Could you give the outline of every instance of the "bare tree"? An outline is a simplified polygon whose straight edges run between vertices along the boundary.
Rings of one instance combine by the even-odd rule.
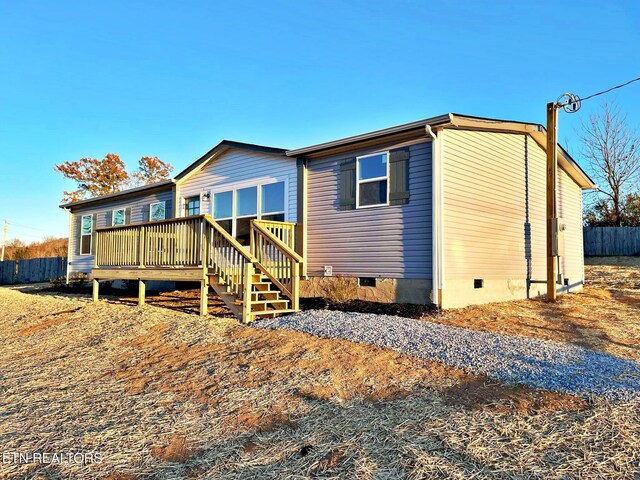
[[[625,200],[630,192],[637,191],[640,174],[640,138],[636,132],[629,129],[626,123],[626,116],[621,114],[615,105],[606,103],[602,107],[602,111],[590,116],[588,122],[583,122],[581,131],[579,135],[582,142],[582,155],[589,163],[597,185],[599,194],[593,209],[586,215],[587,223],[618,226],[625,224]]]

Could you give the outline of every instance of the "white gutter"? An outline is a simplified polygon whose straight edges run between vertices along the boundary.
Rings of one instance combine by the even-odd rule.
[[[72,225],[73,227],[73,215],[70,208],[65,207],[64,210],[68,212],[69,223],[68,234],[68,242],[67,257],[66,280],[66,284],[69,284],[70,271],[71,249],[72,238],[73,230]]]
[[[432,300],[434,305],[441,306],[442,302],[443,277],[442,248],[442,226],[443,222],[442,207],[442,167],[441,140],[432,129],[430,125],[426,125],[425,130],[432,140]]]

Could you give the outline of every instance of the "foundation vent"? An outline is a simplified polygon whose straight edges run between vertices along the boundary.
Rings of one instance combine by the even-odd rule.
[[[358,280],[358,285],[362,287],[376,287],[376,278],[372,277],[359,277]]]

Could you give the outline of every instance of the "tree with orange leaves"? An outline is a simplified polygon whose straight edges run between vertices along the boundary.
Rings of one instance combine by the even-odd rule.
[[[101,160],[94,158],[85,158],[75,161],[68,161],[54,166],[54,170],[60,173],[66,178],[73,180],[77,183],[77,190],[71,191],[64,191],[64,202],[73,202],[87,198],[116,192],[123,189],[129,184],[130,178],[126,170],[125,165],[118,155],[109,153]]]
[[[157,182],[168,179],[173,169],[171,164],[164,162],[157,157],[142,157],[138,163],[138,170],[130,176],[127,172],[125,165],[118,155],[109,153],[101,160],[93,158],[85,158],[75,161],[69,161],[54,166],[54,170],[60,173],[65,177],[76,182],[78,189],[73,191],[64,191],[64,197],[63,202],[72,202],[120,191],[131,185],[138,186]]]
[[[151,157],[143,156],[138,163],[138,171],[132,175],[134,184],[136,186],[154,183],[168,179],[173,169],[172,165],[161,160],[157,156]]]

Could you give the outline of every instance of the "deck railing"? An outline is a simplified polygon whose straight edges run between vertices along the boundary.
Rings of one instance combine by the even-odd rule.
[[[293,309],[298,309],[299,289],[299,280],[300,266],[304,260],[294,250],[269,229],[265,228],[260,221],[252,221],[251,226],[250,246],[251,252],[257,260],[257,267],[291,300]],[[288,238],[293,239],[292,233]]]
[[[94,268],[122,268],[129,269],[162,268],[202,268],[204,275],[217,275],[230,293],[243,302],[243,309],[250,314],[252,281],[253,275],[259,273],[266,275],[283,294],[291,300],[292,308],[298,309],[300,264],[304,261],[294,250],[295,239],[294,234],[295,223],[252,220],[249,251],[208,215],[193,216],[122,226],[98,228],[96,234]]]
[[[256,261],[255,257],[240,244],[225,230],[208,216],[205,218],[207,227],[205,236],[208,247],[208,258],[207,265],[210,274],[216,274],[227,284],[229,289],[240,299],[251,302],[251,296],[245,297],[247,287],[251,282],[251,274],[254,270],[253,265]]]
[[[295,223],[263,220],[253,220],[253,223],[268,231],[281,241],[283,243],[291,249],[295,249]]]
[[[204,225],[204,216],[195,216],[122,226],[100,228],[96,230],[95,267],[196,267],[202,265],[202,241]]]

